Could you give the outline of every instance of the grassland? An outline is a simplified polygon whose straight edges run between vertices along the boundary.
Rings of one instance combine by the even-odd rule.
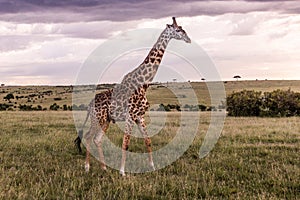
[[[161,170],[143,174],[130,174],[127,178],[120,177],[117,170],[109,169],[105,172],[101,170],[97,159],[92,159],[92,168],[89,174],[84,172],[84,156],[77,153],[72,142],[76,134],[71,113],[67,111],[46,112],[0,112],[1,129],[0,148],[0,199],[123,199],[127,198],[138,199],[197,199],[201,198],[218,199],[222,198],[243,199],[300,199],[300,162],[299,158],[300,148],[300,118],[227,118],[221,137],[213,151],[204,159],[198,159],[198,152],[209,123],[209,117],[205,115],[200,119],[200,125],[197,136],[189,149],[181,158],[171,165]],[[167,142],[171,136],[162,132],[153,141],[153,148],[157,149],[163,142]],[[144,148],[142,139],[133,139],[129,151],[139,151]],[[109,137],[121,137],[121,132],[115,127],[111,127],[108,132]],[[180,125],[172,123],[166,127],[166,132],[171,132]],[[174,113],[170,113],[170,118],[175,121]]]
[[[84,155],[78,154],[73,144],[76,132],[71,111],[31,111],[25,112],[17,111],[1,111],[0,119],[0,199],[162,199],[300,199],[300,117],[282,118],[269,118],[243,117],[239,118],[227,117],[224,126],[221,137],[213,150],[207,157],[199,160],[198,153],[209,124],[209,113],[201,113],[200,124],[195,140],[181,158],[172,164],[162,169],[153,172],[138,174],[131,174],[127,177],[121,177],[118,171],[110,168],[106,171],[101,170],[99,163],[95,158],[91,158],[91,170],[88,174],[84,172]],[[236,81],[225,83],[227,92],[239,90],[242,86],[246,89],[255,89],[265,91],[278,88],[285,89],[290,88],[295,91],[300,91],[300,85],[298,81],[272,82],[272,86],[266,83]],[[159,149],[174,137],[174,133],[179,127],[178,112],[169,112],[167,116],[166,127],[153,137],[153,150]],[[47,97],[47,104],[51,105],[54,97],[60,96],[65,103],[70,102],[70,93],[60,93],[60,89],[65,92],[65,88],[54,87],[50,90],[56,91],[52,96]],[[116,125],[112,125],[106,134],[119,146],[121,141],[122,132]],[[135,152],[144,151],[143,139],[133,137],[129,150]],[[158,103],[159,93],[166,88],[156,88],[149,91],[150,101]],[[205,85],[193,83],[197,91],[205,93]],[[40,92],[42,88],[37,88],[35,92]],[[12,86],[9,91],[17,89]],[[24,93],[30,91],[22,88]],[[49,86],[45,90],[49,90]]]

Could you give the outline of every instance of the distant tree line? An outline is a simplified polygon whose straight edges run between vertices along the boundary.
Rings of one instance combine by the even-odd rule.
[[[19,106],[19,110],[22,111],[38,111],[47,110],[46,108],[42,108],[42,106],[40,105],[35,106],[31,105],[21,104]]]
[[[176,104],[166,104],[168,105],[160,104],[159,107],[155,110],[156,109],[151,109],[151,111],[168,111],[166,112],[173,111],[217,111],[221,109],[225,109],[226,108],[224,104],[222,103],[223,104],[216,107],[217,106],[208,106],[201,104],[196,105],[192,105],[186,104],[182,107],[180,105]]]
[[[0,111],[11,111],[19,109],[21,111],[44,111],[48,110],[55,111],[60,111],[58,110],[66,111],[79,110],[83,111],[87,110],[87,105],[82,104],[80,105],[74,105],[76,104],[70,105],[65,105],[67,104],[62,105],[62,106],[56,103],[54,103],[47,108],[48,107],[43,107],[40,105],[35,106],[33,105],[24,104],[14,105],[10,103],[1,103],[0,106]]]
[[[229,116],[250,116],[273,117],[279,117],[300,116],[300,93],[289,90],[282,90],[278,89],[271,92],[265,92],[250,90],[245,90],[237,92],[234,92],[227,97],[227,110]]]

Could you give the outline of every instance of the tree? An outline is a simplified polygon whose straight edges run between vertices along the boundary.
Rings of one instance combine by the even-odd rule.
[[[241,77],[242,76],[236,75],[232,78],[235,78],[238,82],[239,77],[240,79]]]
[[[7,94],[4,98],[6,100],[10,101],[10,99],[14,99],[14,95],[11,93]]]

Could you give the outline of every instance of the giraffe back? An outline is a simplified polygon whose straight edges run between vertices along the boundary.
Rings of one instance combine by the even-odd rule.
[[[149,106],[148,101],[146,97],[146,92],[148,85],[146,84],[134,91],[134,93],[130,96],[129,100],[125,99],[117,99],[121,102],[115,101],[115,104],[112,104],[113,89],[112,89],[96,94],[94,99],[90,103],[88,107],[91,119],[92,126],[100,126],[107,122],[125,121],[128,115],[134,122],[138,120],[146,114],[144,113],[148,110]],[[125,105],[127,109],[123,109]]]

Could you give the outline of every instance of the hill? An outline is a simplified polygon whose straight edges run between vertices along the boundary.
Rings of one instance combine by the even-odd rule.
[[[75,92],[73,86],[5,86],[0,88],[0,110],[20,110],[21,105],[23,110],[29,109],[44,110],[49,110],[52,105],[52,110],[70,110],[72,106],[82,107],[84,109],[85,105],[77,104],[79,105],[73,105],[72,100],[72,93]],[[189,102],[189,96],[192,91],[196,93],[199,103],[208,106],[210,105],[210,97],[206,82],[191,82],[189,83],[169,83],[155,84],[151,85],[147,92],[147,97],[151,105],[168,104],[179,104],[178,98],[186,98],[184,102]],[[224,83],[225,89],[227,94],[245,89],[249,90],[266,91],[271,91],[277,89],[290,89],[299,92],[300,90],[300,80],[265,80],[261,81],[225,81]],[[84,98],[88,98],[96,92],[99,92],[115,85],[103,84],[96,87],[92,85],[79,87],[75,87],[76,92],[81,92]],[[6,98],[8,94],[12,94],[14,98],[8,99]],[[175,88],[178,94],[174,95]]]

